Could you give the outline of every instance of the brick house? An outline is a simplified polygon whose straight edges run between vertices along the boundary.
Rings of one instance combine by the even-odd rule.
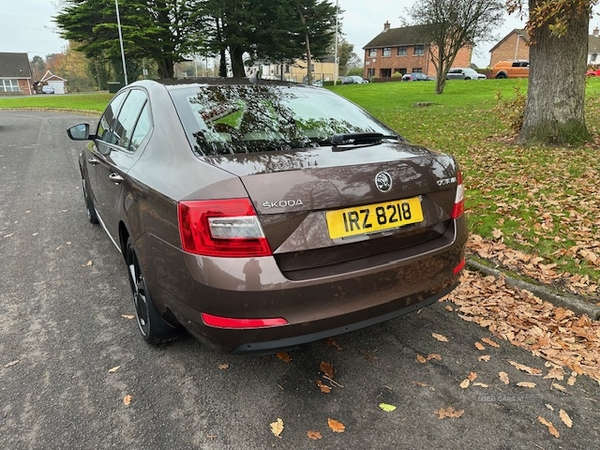
[[[398,74],[403,74],[413,72],[421,72],[434,77],[436,74],[428,44],[425,39],[424,27],[420,25],[396,28],[390,28],[390,23],[386,21],[382,32],[363,47],[365,52],[364,57],[365,63],[363,77],[369,79],[374,77],[381,78],[388,78]],[[470,67],[472,47],[463,47],[457,54],[453,67]]]
[[[529,61],[529,37],[527,31],[523,29],[514,29],[490,49],[490,67],[500,61],[524,60]],[[587,65],[600,65],[600,42],[599,29],[595,28],[592,35],[589,36],[588,52]]]
[[[32,95],[33,91],[32,87],[33,77],[27,53],[16,53],[0,52],[0,95],[13,94],[19,94]]]
[[[490,50],[490,67],[500,61],[525,60],[529,60],[529,36],[526,30],[522,29],[514,29],[509,33],[494,46]]]

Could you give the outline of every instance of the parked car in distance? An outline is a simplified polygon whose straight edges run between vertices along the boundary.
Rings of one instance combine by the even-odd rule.
[[[451,68],[448,72],[446,78],[448,80],[454,79],[467,80],[472,80],[485,79],[487,78],[485,74],[482,74],[471,68]]]
[[[401,81],[433,81],[433,78],[428,76],[424,73],[418,72],[411,72],[413,73],[408,73],[403,75],[401,79]]]
[[[600,68],[596,69],[588,69],[586,73],[586,76],[591,77],[600,77]]]
[[[413,144],[351,102],[327,90],[311,86],[262,80],[259,84],[233,79],[193,79],[160,82],[144,80],[123,87],[113,98],[95,126],[81,123],[66,130],[71,139],[88,142],[78,158],[85,207],[89,222],[100,223],[123,258],[139,331],[150,345],[170,340],[185,330],[201,340],[226,351],[268,353],[379,323],[430,305],[456,287],[465,262],[466,226],[462,177],[454,157]]]
[[[55,89],[51,86],[47,85],[44,85],[42,88],[42,93],[45,94],[53,94],[55,93]]]
[[[363,77],[357,76],[343,76],[341,80],[341,84],[364,84],[369,83],[369,81],[362,78]]]
[[[515,61],[502,61],[498,62],[492,67],[491,72],[491,78],[501,79],[504,78],[510,78],[529,77],[529,61],[517,60]]]

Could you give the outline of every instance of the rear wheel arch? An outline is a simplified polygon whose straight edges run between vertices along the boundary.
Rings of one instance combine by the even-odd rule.
[[[505,72],[498,72],[500,73],[496,74],[495,78],[498,79],[503,79],[507,78],[507,73]]]

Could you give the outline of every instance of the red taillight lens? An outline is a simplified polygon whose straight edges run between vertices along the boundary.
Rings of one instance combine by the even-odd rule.
[[[247,257],[268,256],[272,254],[255,211],[249,199],[243,198],[239,199],[210,200],[206,201],[186,201],[178,203],[178,212],[179,228],[183,251],[206,256],[233,257]]]
[[[460,262],[453,270],[453,274],[455,275],[461,272],[464,268],[466,264],[466,260],[464,257]]]
[[[263,328],[279,326],[288,324],[287,320],[280,318],[247,319],[233,318],[224,317],[211,315],[206,313],[202,313],[201,316],[204,323],[209,326],[217,328],[236,329],[242,329]]]
[[[451,215],[452,219],[456,219],[460,217],[464,212],[464,189],[462,177],[461,172],[457,170],[457,185],[456,189],[455,200],[453,208]]]

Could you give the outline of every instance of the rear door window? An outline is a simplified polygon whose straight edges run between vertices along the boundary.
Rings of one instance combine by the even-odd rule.
[[[137,122],[147,101],[146,95],[144,91],[137,89],[132,89],[121,108],[114,126],[115,144],[128,150],[134,150],[138,148],[132,145],[132,139],[134,134],[134,130]]]

